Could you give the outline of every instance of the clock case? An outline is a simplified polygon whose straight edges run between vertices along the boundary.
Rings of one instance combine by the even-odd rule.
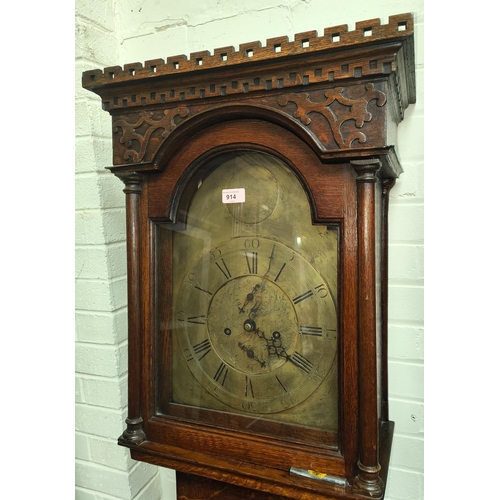
[[[359,22],[351,32],[346,25],[326,28],[322,37],[314,31],[297,34],[292,42],[286,37],[268,39],[264,47],[258,42],[241,44],[238,51],[231,47],[171,57],[83,72],[83,87],[101,96],[103,109],[112,115],[113,137],[113,164],[109,169],[125,183],[126,202],[128,299],[128,417],[119,444],[130,448],[132,458],[177,470],[177,498],[217,498],[280,499],[347,499],[384,497],[394,424],[389,419],[387,377],[387,249],[389,191],[402,171],[396,152],[396,130],[408,105],[415,102],[415,76],[412,14],[391,15],[386,25],[375,19]],[[156,258],[158,224],[175,225],[183,220],[192,187],[190,180],[204,158],[240,148],[270,153],[293,165],[309,199],[312,224],[336,225],[339,229],[338,317],[339,415],[338,443],[334,446],[305,445],[286,438],[286,424],[273,440],[217,425],[208,425],[163,415],[158,410],[159,384],[156,361],[162,346],[158,339],[156,286],[169,286],[169,269],[158,276]]]

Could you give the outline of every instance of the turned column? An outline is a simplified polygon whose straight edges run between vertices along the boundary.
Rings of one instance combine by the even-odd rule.
[[[377,173],[381,166],[380,160],[379,159],[353,160],[351,164],[357,173],[357,221],[358,243],[358,314],[359,326],[358,335],[359,357],[359,418],[360,422],[358,467],[359,472],[354,481],[354,487],[364,494],[374,497],[381,496],[383,491],[383,483],[379,475],[381,468],[379,462],[378,436],[379,428],[377,390],[377,357],[376,324],[377,312],[376,289],[376,230],[375,185],[378,179]]]
[[[125,184],[124,192],[126,196],[126,215],[127,225],[126,229],[127,249],[127,282],[128,304],[128,416],[126,420],[127,427],[118,440],[121,445],[139,445],[146,437],[142,427],[143,421],[140,410],[140,394],[137,388],[137,382],[140,378],[141,356],[141,335],[140,270],[140,196],[142,191],[143,175],[133,172],[117,173],[117,175]]]

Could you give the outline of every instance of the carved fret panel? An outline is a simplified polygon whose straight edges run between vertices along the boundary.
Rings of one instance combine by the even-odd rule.
[[[114,165],[130,163],[136,164],[151,161],[161,144],[177,125],[190,115],[190,108],[186,106],[176,107],[176,108],[157,111],[144,111],[113,117],[113,130],[114,138],[113,143]]]
[[[362,147],[367,141],[371,147],[384,146],[385,119],[385,110],[378,109],[385,107],[387,100],[386,93],[378,88],[372,83],[342,87],[338,87],[320,91],[282,94],[278,99],[278,104],[310,130],[323,151],[345,150]]]
[[[385,147],[386,91],[383,81],[376,84],[369,83],[340,87],[324,88],[307,92],[294,92],[270,95],[256,103],[247,100],[239,99],[232,102],[233,106],[242,105],[271,110],[280,115],[284,115],[307,132],[320,151],[333,153],[354,148],[361,148],[367,144],[372,147]],[[151,110],[133,111],[113,116],[114,146],[114,165],[149,163],[153,160],[159,147],[175,128],[201,113],[219,108],[216,103],[194,104],[159,110]]]

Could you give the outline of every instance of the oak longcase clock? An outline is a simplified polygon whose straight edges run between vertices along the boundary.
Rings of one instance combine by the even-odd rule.
[[[256,42],[206,52],[85,72],[82,86],[98,94],[113,121],[113,172],[123,180],[126,192],[129,335],[129,394],[127,426],[118,443],[131,449],[132,458],[177,470],[178,499],[348,499],[384,497],[394,423],[389,420],[387,388],[387,229],[388,193],[402,170],[395,152],[395,132],[407,105],[415,101],[412,15],[392,15],[386,25],[377,20],[362,21],[350,32],[345,25],[325,29],[323,37],[311,32],[267,40],[265,47]]]

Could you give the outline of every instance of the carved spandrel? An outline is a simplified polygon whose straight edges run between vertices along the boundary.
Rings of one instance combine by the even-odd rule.
[[[325,149],[350,149],[361,146],[369,141],[370,145],[383,145],[383,134],[385,130],[376,109],[369,105],[373,100],[377,108],[384,107],[387,101],[386,94],[376,89],[373,83],[349,87],[338,87],[322,91],[323,96],[311,93],[292,93],[281,95],[278,99],[278,104],[286,108],[288,112],[308,127]],[[318,120],[318,115],[322,116],[324,120]],[[291,102],[295,108],[292,113]],[[326,129],[324,123],[325,119],[327,124]],[[368,125],[373,122],[371,127]]]
[[[114,142],[114,164],[133,163],[135,164],[150,161],[154,156],[158,148],[165,138],[175,129],[179,122],[183,121],[190,113],[189,108],[184,106],[171,109],[166,109],[160,112],[144,111],[123,117],[119,116],[114,118],[113,122]]]

